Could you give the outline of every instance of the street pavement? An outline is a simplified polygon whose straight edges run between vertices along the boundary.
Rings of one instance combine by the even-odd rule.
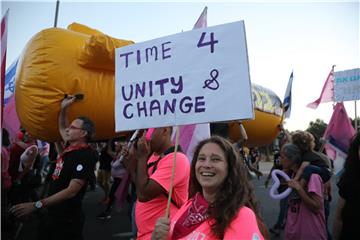
[[[85,196],[83,204],[84,211],[86,215],[86,219],[84,229],[84,240],[100,240],[98,239],[106,240],[128,240],[132,238],[131,233],[131,228],[130,219],[128,215],[128,208],[127,204],[123,209],[118,209],[113,211],[111,219],[105,220],[99,220],[95,217],[104,210],[105,206],[99,202],[103,196],[102,190],[98,187],[93,191],[89,191]],[[264,185],[264,182],[272,166],[272,162],[265,162],[261,161],[258,169],[265,174],[259,179],[255,178],[251,179],[254,186],[256,196],[259,202],[261,213],[266,225],[270,228],[276,223],[279,210],[279,200],[274,200],[270,197],[268,192],[270,187],[267,190]],[[19,239],[24,239],[29,240],[36,239],[36,220],[24,224],[23,230],[21,232]],[[329,226],[332,226],[336,205],[338,199],[337,188],[335,184],[335,179],[333,179],[333,200],[331,201],[330,208]],[[278,240],[283,239],[282,234],[276,236],[270,232],[272,240]]]

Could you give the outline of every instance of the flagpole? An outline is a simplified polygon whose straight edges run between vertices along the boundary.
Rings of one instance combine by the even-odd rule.
[[[1,17],[1,26],[5,28],[1,30],[1,51],[0,49],[1,55],[1,65],[0,72],[1,78],[0,76],[1,84],[1,91],[0,89],[1,94],[0,95],[1,99],[0,104],[1,104],[0,117],[0,126],[1,130],[0,135],[0,143],[2,147],[2,137],[3,137],[2,133],[3,127],[4,99],[5,84],[6,64],[6,60],[7,40],[7,36],[8,18],[9,10],[8,8],[5,14],[5,15]]]
[[[358,131],[358,127],[357,112],[357,102],[355,99],[354,103],[355,109],[355,120],[354,118],[355,124],[355,131],[357,132]]]
[[[174,178],[176,166],[176,158],[178,150],[179,143],[179,139],[180,129],[178,125],[176,127],[176,136],[175,143],[174,156],[173,161],[171,178],[170,182],[169,193],[166,210],[165,213],[165,217],[168,218],[169,218],[170,212],[170,205],[172,197],[173,188],[174,184]]]
[[[54,22],[54,26],[56,29],[57,26],[58,14],[60,1],[58,0],[57,0],[56,5],[55,17]]]
[[[0,72],[1,78],[1,102],[0,100],[1,108],[0,118],[1,131],[2,131],[3,123],[3,114],[4,98],[5,84],[6,64],[7,43],[7,34],[9,9],[8,8],[5,14],[5,15],[1,17],[1,27],[3,27],[1,30],[1,47],[0,52],[1,50],[1,60],[0,58],[1,64],[1,70],[0,68],[1,74]],[[2,132],[1,133],[1,139],[2,137]]]

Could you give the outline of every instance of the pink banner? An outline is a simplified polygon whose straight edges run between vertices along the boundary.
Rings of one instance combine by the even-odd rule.
[[[342,102],[336,104],[333,114],[329,123],[325,131],[323,138],[328,141],[328,145],[332,146],[332,147],[342,151],[342,152],[346,153],[350,145],[351,140],[356,133],[353,127]]]
[[[7,39],[7,28],[8,16],[9,10],[7,10],[1,21],[1,102],[0,100],[1,108],[1,126],[3,126],[3,114],[4,96],[5,77],[6,61]]]
[[[334,69],[335,65],[333,65],[331,70],[323,87],[319,98],[313,102],[308,104],[307,107],[311,108],[316,109],[320,103],[325,102],[329,102],[334,101]]]
[[[5,106],[4,111],[3,127],[9,132],[10,141],[13,142],[16,138],[16,134],[18,131],[20,127],[20,123],[16,112],[15,99],[15,94],[13,94],[9,99],[9,101],[7,105]]]

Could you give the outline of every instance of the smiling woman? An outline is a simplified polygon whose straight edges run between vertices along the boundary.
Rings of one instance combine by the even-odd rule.
[[[202,192],[205,199],[210,202],[215,202],[216,191],[220,188],[228,174],[228,165],[226,157],[224,151],[216,143],[209,142],[203,146],[198,156],[195,166],[195,172],[196,178],[202,187]]]
[[[171,225],[166,218],[160,218],[157,223],[153,236],[154,239],[164,239],[164,234],[168,234],[172,239],[197,239],[201,236],[204,239],[263,239],[267,237],[267,231],[260,218],[252,187],[250,185],[245,168],[237,153],[230,142],[221,137],[213,136],[200,142],[195,150],[193,159],[191,164],[190,187],[190,199],[183,205],[172,219]]]

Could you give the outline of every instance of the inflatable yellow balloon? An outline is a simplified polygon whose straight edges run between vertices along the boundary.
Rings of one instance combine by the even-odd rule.
[[[96,123],[96,139],[99,140],[112,138],[116,136],[115,131],[114,106],[115,98],[114,94],[115,84],[114,74],[115,70],[115,48],[131,44],[133,41],[115,39],[106,35],[101,32],[73,22],[67,29],[52,28],[41,31],[30,40],[23,53],[17,68],[15,97],[17,112],[22,126],[37,138],[51,142],[57,141],[61,139],[59,134],[57,120],[60,109],[60,104],[65,94],[84,94],[84,99],[73,105],[68,112],[70,121],[77,117],[82,115],[90,117]],[[278,126],[282,120],[282,104],[278,97],[272,91],[253,84],[252,88],[255,111],[255,120],[243,121],[249,139],[246,145],[253,146],[258,146],[271,143],[279,131]],[[230,137],[233,141],[237,141],[239,137],[239,123],[229,123],[230,131]]]
[[[69,115],[70,121],[80,115],[88,116],[96,122],[96,139],[105,139],[115,136],[114,127],[114,97],[115,48],[134,43],[129,41],[112,38],[98,31],[79,24],[73,23],[66,29],[52,28],[41,31],[30,40],[23,53],[17,69],[15,97],[17,112],[22,126],[37,138],[51,142],[61,139],[58,131],[57,120],[60,109],[60,104],[65,94],[84,94],[84,99],[69,109]]]
[[[278,134],[280,130],[279,126],[282,124],[283,116],[283,106],[281,101],[275,93],[269,89],[263,87],[256,84],[252,84],[252,91],[255,114],[255,120],[247,120],[243,121],[244,127],[248,136],[248,140],[244,143],[249,147],[256,146],[261,146],[271,144],[274,140]],[[239,140],[241,136],[240,133],[240,127],[238,122],[229,122],[229,138],[235,142]]]

